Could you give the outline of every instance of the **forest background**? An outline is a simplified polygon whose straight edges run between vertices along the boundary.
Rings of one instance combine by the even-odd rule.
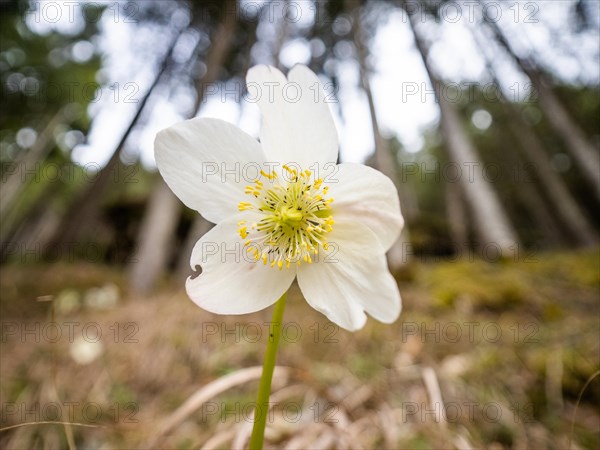
[[[197,448],[244,447],[251,418],[244,406],[253,400],[258,376],[249,368],[260,364],[270,311],[239,317],[218,317],[195,308],[183,291],[192,246],[212,225],[178,201],[157,174],[152,143],[157,131],[194,116],[223,118],[258,137],[259,110],[245,90],[245,72],[255,64],[269,64],[286,71],[301,62],[320,76],[341,138],[340,161],[364,162],[388,174],[397,185],[407,227],[387,258],[403,294],[404,312],[392,327],[370,321],[365,330],[350,335],[308,307],[296,288],[285,316],[291,327],[280,353],[281,372],[267,438],[271,446],[292,448],[588,448],[600,447],[600,396],[599,243],[600,217],[600,2],[593,0],[523,1],[282,1],[186,1],[92,2],[0,1],[0,171],[0,308],[2,327],[0,381],[1,420],[0,443],[4,447]]]

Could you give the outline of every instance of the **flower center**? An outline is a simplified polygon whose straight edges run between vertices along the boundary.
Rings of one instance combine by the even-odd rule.
[[[246,186],[245,193],[251,197],[250,201],[238,203],[239,211],[251,210],[257,211],[261,217],[258,221],[248,225],[245,219],[238,223],[238,231],[248,252],[256,261],[261,260],[272,267],[289,268],[294,261],[299,266],[302,260],[307,263],[312,263],[311,255],[318,255],[319,247],[328,248],[326,234],[332,231],[334,221],[331,215],[331,205],[333,198],[324,199],[329,187],[322,187],[323,179],[312,180],[310,169],[300,172],[285,165],[283,167],[289,176],[289,180],[281,180],[275,172],[268,173],[261,171],[261,176],[265,178],[266,185],[258,178],[253,185]]]

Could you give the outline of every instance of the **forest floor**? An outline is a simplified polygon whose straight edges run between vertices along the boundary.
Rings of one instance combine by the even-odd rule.
[[[600,263],[597,251],[530,255],[526,260],[490,264],[481,261],[415,262],[397,276],[403,298],[403,311],[398,321],[388,326],[370,319],[364,329],[353,334],[337,328],[304,301],[296,285],[289,295],[275,380],[267,428],[267,448],[384,448],[395,449],[486,448],[559,449],[600,448],[600,377],[593,378],[576,404],[585,383],[600,369]],[[0,447],[8,449],[35,448],[232,448],[245,446],[251,428],[258,373],[268,337],[271,309],[244,316],[215,316],[196,307],[186,296],[181,283],[164,285],[147,299],[127,294],[123,275],[113,268],[80,264],[26,267],[6,266],[0,272],[2,327],[0,383],[3,428],[31,422],[60,421],[91,425],[30,424],[0,431]]]

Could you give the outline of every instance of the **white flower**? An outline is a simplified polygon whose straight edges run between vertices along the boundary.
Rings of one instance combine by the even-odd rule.
[[[187,294],[202,308],[218,314],[243,314],[261,310],[273,304],[290,286],[296,276],[301,290],[308,303],[338,325],[348,330],[359,330],[366,322],[365,311],[379,321],[391,324],[398,316],[402,307],[396,282],[388,270],[385,253],[397,239],[403,225],[397,192],[391,180],[376,170],[360,164],[346,163],[337,165],[338,139],[334,123],[317,76],[305,66],[297,65],[285,76],[275,68],[261,65],[250,69],[247,76],[248,100],[257,102],[262,114],[260,143],[233,125],[217,119],[196,118],[182,122],[160,132],[155,140],[155,156],[160,173],[174,193],[187,205],[217,225],[197,242],[191,256],[192,270],[201,265],[203,273],[186,281]]]

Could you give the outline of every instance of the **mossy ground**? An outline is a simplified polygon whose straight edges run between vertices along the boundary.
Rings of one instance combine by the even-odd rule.
[[[576,401],[585,383],[600,368],[599,315],[600,264],[597,251],[540,254],[518,261],[487,263],[479,260],[447,262],[417,261],[398,276],[404,307],[399,321],[389,326],[369,320],[366,328],[354,334],[338,329],[306,304],[296,286],[292,289],[285,314],[286,327],[277,363],[290,368],[290,375],[274,391],[280,398],[266,436],[273,447],[301,448],[312,441],[319,448],[462,448],[469,445],[479,448],[567,448]],[[154,295],[144,299],[127,294],[122,274],[110,268],[84,265],[6,266],[0,272],[2,318],[1,379],[2,426],[56,419],[56,404],[62,408],[58,420],[95,424],[96,428],[73,427],[69,430],[60,425],[30,425],[0,432],[1,448],[67,448],[70,432],[77,448],[142,448],[163,422],[197,390],[213,381],[244,368],[260,365],[267,337],[271,310],[245,316],[215,316],[196,307],[186,296],[180,283],[163,287]],[[245,407],[253,401],[258,382],[248,381],[217,395],[180,422],[161,443],[166,448],[200,448],[212,437],[215,448],[231,448],[250,421],[250,410]],[[596,378],[587,387],[575,415],[572,448],[600,448],[600,379]],[[73,362],[71,340],[93,340],[101,329],[102,355],[86,365]],[[49,322],[56,322],[62,333],[59,339]],[[115,306],[114,298],[115,286],[121,294]]]

